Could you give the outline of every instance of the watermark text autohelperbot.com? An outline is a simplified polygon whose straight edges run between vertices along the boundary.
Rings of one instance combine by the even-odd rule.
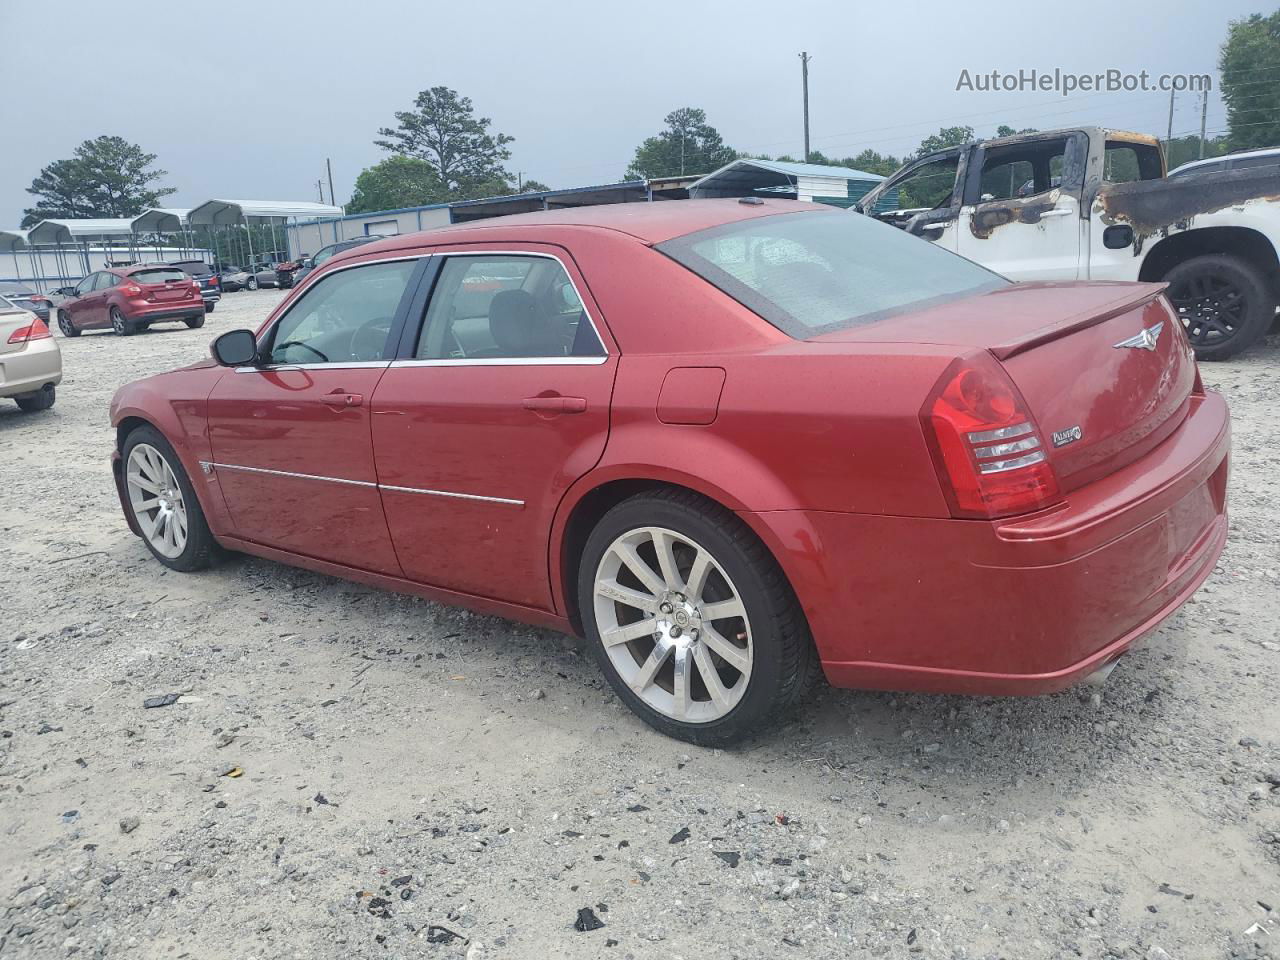
[[[1144,70],[1134,72],[1112,69],[1094,73],[1074,73],[1056,68],[1052,70],[1022,69],[1015,71],[971,71],[967,68],[961,70],[955,86],[956,91],[987,92],[1018,92],[1023,91],[1057,93],[1065,97],[1078,92],[1199,92],[1212,90],[1212,77],[1207,74],[1154,74]]]

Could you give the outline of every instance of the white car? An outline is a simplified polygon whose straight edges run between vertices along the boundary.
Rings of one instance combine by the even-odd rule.
[[[19,307],[0,296],[0,397],[13,398],[24,412],[33,412],[50,408],[55,403],[55,387],[63,379],[60,350],[48,327],[35,313]]]
[[[1240,152],[1217,157],[1191,161],[1180,165],[1168,174],[1168,178],[1178,178],[1190,175],[1198,175],[1206,173],[1267,167],[1280,167],[1280,148],[1267,148]]]

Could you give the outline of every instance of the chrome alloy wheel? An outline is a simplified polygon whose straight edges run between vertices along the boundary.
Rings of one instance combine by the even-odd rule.
[[[161,452],[156,447],[140,442],[130,451],[126,471],[126,485],[131,507],[144,535],[155,550],[165,557],[172,559],[182,554],[186,546],[188,533],[188,519],[181,488],[173,470]]]
[[[741,596],[723,568],[706,549],[683,534],[661,527],[646,527],[630,530],[614,540],[599,561],[594,582],[594,614],[601,641],[611,662],[624,682],[653,710],[684,723],[708,723],[726,716],[745,694],[751,675],[753,656],[751,628]]]

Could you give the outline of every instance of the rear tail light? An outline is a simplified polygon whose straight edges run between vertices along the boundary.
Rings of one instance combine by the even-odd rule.
[[[192,280],[192,285],[193,289],[197,290],[201,289],[201,284],[199,280]]]
[[[31,302],[47,304],[51,303],[50,298],[40,295],[33,295],[28,298]]]
[[[26,326],[20,327],[12,331],[8,339],[8,344],[18,344],[52,337],[47,325],[43,321],[37,320]]]
[[[141,295],[144,289],[136,284],[131,283],[124,285],[121,289],[123,294],[132,297]]]
[[[1034,420],[1010,378],[989,354],[982,353],[956,361],[948,368],[920,413],[953,515],[959,517],[988,519],[1035,511],[1051,504],[1059,497],[1059,486]]]

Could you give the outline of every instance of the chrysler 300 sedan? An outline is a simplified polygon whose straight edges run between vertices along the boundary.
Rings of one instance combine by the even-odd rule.
[[[584,635],[618,696],[654,728],[701,744],[725,743],[767,725],[824,675],[835,686],[987,694],[1044,694],[1105,670],[1186,600],[1210,573],[1224,545],[1230,419],[1223,398],[1204,390],[1184,332],[1157,284],[1016,284],[894,228],[808,203],[750,199],[614,205],[511,217],[383,240],[342,253],[314,272],[255,331],[229,331],[213,342],[213,359],[124,386],[112,401],[117,489],[130,527],[163,565],[186,572],[204,567],[224,548]]]

